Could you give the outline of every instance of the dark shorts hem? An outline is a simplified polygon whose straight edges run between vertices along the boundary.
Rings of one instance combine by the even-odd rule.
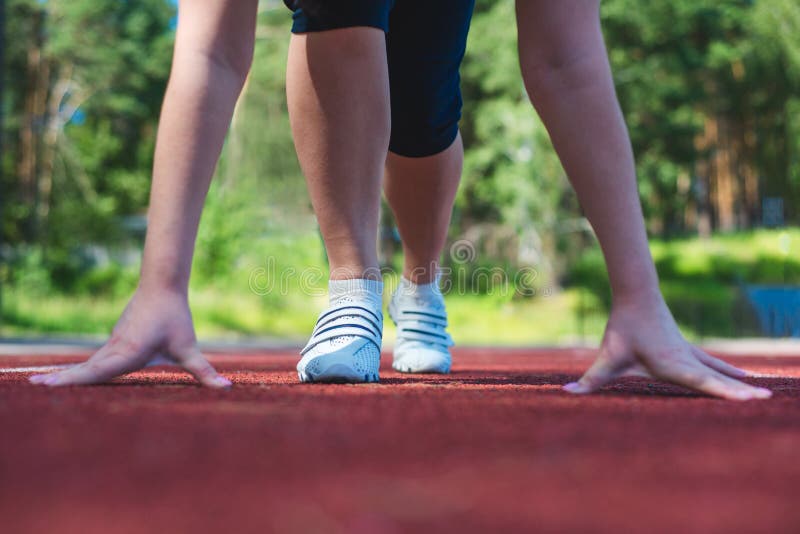
[[[333,30],[357,27],[362,27],[375,28],[381,30],[386,34],[388,30],[377,24],[358,24],[344,23],[340,25],[333,25],[329,24],[325,25],[317,25],[302,23],[293,23],[290,33],[297,34],[314,33]]]
[[[389,151],[397,155],[410,158],[419,158],[433,156],[447,150],[455,141],[458,135],[459,131],[457,123],[450,131],[440,136],[435,140],[427,140],[424,144],[403,142],[394,142],[390,141],[389,147]],[[414,135],[405,139],[415,139]]]
[[[293,10],[293,17],[292,33],[308,33],[355,27],[371,27],[379,29],[385,33],[389,32],[389,15],[395,0],[340,0],[336,2],[330,2],[326,0],[284,0],[285,4]]]

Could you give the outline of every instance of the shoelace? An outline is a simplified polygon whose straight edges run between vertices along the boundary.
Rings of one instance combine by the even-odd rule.
[[[377,347],[381,346],[383,318],[382,313],[376,313],[366,307],[351,303],[345,303],[328,309],[321,313],[317,321],[316,325],[308,342],[301,352],[302,356],[321,343],[342,336],[353,336],[363,338],[374,343]]]

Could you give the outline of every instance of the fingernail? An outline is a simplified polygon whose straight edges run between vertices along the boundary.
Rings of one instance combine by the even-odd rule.
[[[217,385],[224,387],[230,387],[232,386],[232,382],[224,377],[222,376],[217,376],[214,381]]]
[[[772,391],[768,389],[764,388],[757,388],[755,391],[755,397],[762,399],[770,398],[772,395]]]

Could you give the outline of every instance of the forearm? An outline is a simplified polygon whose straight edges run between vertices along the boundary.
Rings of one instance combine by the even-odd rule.
[[[654,290],[657,286],[657,278],[649,250],[637,188],[633,156],[624,122],[610,80],[604,76],[599,67],[587,67],[598,70],[585,86],[567,90],[558,98],[541,98],[537,107],[549,130],[553,142],[586,215],[594,229],[605,256],[613,293],[617,296]]]
[[[551,14],[554,22],[547,30],[553,35],[542,35],[543,31],[536,31],[537,37],[531,38],[522,33],[523,20],[519,21],[521,27],[520,52],[522,69],[530,97],[545,125],[583,208],[596,233],[607,263],[612,290],[615,298],[658,296],[658,280],[648,245],[636,182],[634,161],[629,138],[616,95],[596,11],[587,0],[578,0],[582,13],[566,10],[570,27],[558,20],[560,13]],[[527,12],[518,4],[518,16],[533,16]],[[552,4],[539,3],[537,10],[548,9]],[[540,13],[544,22],[549,17]],[[544,45],[536,39],[546,39]]]
[[[179,288],[187,287],[196,235],[203,204],[221,149],[240,87],[222,73],[215,73],[219,68],[203,58],[190,61],[176,58],[176,65],[165,98],[159,127],[148,216],[148,228],[142,270],[142,284],[161,284]]]
[[[237,17],[237,10],[242,8],[194,2],[181,5],[181,20],[178,30],[172,70],[161,113],[154,160],[153,178],[148,215],[148,230],[145,245],[140,286],[166,287],[182,291],[187,289],[195,241],[201,212],[238,96],[241,90],[249,63],[248,47],[253,43],[245,38],[240,55],[229,42],[241,37],[230,37],[232,29],[244,36],[252,27],[237,27],[248,21],[250,10]]]

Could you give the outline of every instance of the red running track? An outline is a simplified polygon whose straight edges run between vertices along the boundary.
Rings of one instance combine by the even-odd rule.
[[[456,350],[453,375],[403,376],[384,368],[380,385],[307,385],[296,383],[293,354],[217,355],[211,359],[236,385],[222,392],[196,388],[186,376],[162,367],[140,372],[106,386],[52,389],[27,385],[25,373],[0,373],[0,531],[5,533],[274,532],[640,532],[757,533],[800,532],[800,357],[728,357],[732,362],[771,376],[751,380],[776,391],[773,400],[736,403],[701,397],[676,387],[631,378],[590,397],[575,397],[560,391],[560,385],[576,378],[591,360],[589,350]],[[75,361],[68,357],[4,357],[0,361],[3,368]]]

